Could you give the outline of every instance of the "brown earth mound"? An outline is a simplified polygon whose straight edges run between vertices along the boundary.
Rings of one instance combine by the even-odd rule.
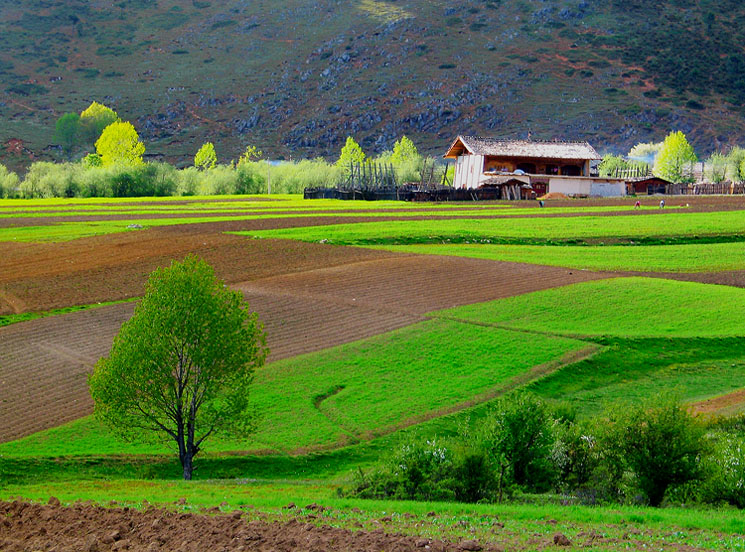
[[[150,507],[143,511],[122,507],[106,508],[80,503],[64,508],[53,496],[47,505],[22,502],[0,502],[0,550],[7,552],[47,551],[52,552],[110,552],[124,550],[135,552],[249,552],[329,552],[342,551],[371,552],[452,552],[473,551],[478,552],[555,550],[560,547],[612,550],[648,550],[652,548],[674,552],[692,552],[705,549],[685,543],[699,538],[700,530],[671,528],[656,529],[586,523],[564,523],[561,530],[568,530],[571,538],[556,530],[557,520],[538,521],[544,528],[528,530],[519,523],[507,527],[495,517],[462,518],[453,526],[432,512],[423,517],[395,513],[371,520],[368,515],[358,510],[335,510],[315,504],[286,510],[282,515],[258,513],[247,506],[226,514],[213,507],[198,513],[175,511]],[[447,540],[435,539],[432,533],[444,535]]]

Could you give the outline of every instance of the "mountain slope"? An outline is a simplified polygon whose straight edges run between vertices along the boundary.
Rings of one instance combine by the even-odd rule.
[[[560,0],[487,1],[363,0],[212,1],[124,0],[116,3],[76,0],[31,0],[22,3],[0,2],[0,31],[6,43],[0,53],[0,143],[16,137],[26,141],[0,151],[0,162],[27,163],[29,150],[39,157],[60,155],[50,146],[55,119],[65,111],[82,111],[93,99],[106,103],[135,125],[152,153],[186,163],[204,140],[214,141],[221,159],[236,157],[246,144],[254,144],[273,157],[336,155],[346,136],[353,135],[369,151],[382,151],[403,133],[412,137],[426,152],[441,154],[455,134],[461,132],[509,137],[588,139],[600,150],[624,151],[636,142],[661,139],[670,129],[686,131],[701,154],[742,140],[745,94],[745,6],[733,0],[669,0],[665,2]]]

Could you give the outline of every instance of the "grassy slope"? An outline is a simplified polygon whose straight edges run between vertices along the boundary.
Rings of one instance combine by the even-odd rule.
[[[650,278],[617,278],[577,284],[536,292],[488,303],[482,303],[441,311],[437,314],[455,319],[469,320],[498,325],[505,328],[533,330],[562,335],[588,336],[659,337],[716,337],[745,335],[745,321],[741,315],[745,306],[745,290],[730,287]]]
[[[594,415],[618,401],[637,402],[664,391],[672,391],[680,395],[683,400],[693,402],[739,389],[745,385],[745,353],[742,349],[741,337],[733,338],[705,338],[631,339],[611,338],[598,340],[605,347],[602,352],[590,358],[580,361],[529,385],[532,391],[547,399],[570,402],[582,415]]]
[[[424,244],[385,246],[380,249],[398,252],[454,256],[565,267],[590,270],[657,272],[713,272],[745,269],[745,243],[714,243],[704,244],[642,246],[539,246],[476,244]]]
[[[586,348],[588,344],[568,339],[533,335],[440,320],[431,320],[366,340],[270,364],[258,372],[251,390],[253,402],[260,416],[259,426],[250,441],[215,439],[209,446],[212,451],[270,449],[287,452],[306,447],[338,445],[383,433],[414,420],[421,420],[468,401],[480,402],[523,375],[532,367],[560,359],[564,354]],[[0,454],[51,456],[74,454],[158,453],[166,450],[163,446],[121,445],[91,418],[33,435],[22,440],[0,445]]]

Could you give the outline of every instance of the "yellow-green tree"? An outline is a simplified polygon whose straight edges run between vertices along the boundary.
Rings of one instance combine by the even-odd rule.
[[[138,134],[131,123],[127,122],[114,122],[106,127],[101,134],[100,138],[95,143],[96,150],[101,159],[103,166],[118,164],[134,165],[142,163],[142,156],[145,151],[145,146],[140,142]]]
[[[217,157],[214,145],[210,142],[203,144],[194,157],[194,166],[199,169],[204,170],[208,170],[214,168],[217,163]]]
[[[654,171],[654,175],[674,183],[680,183],[692,181],[692,172],[693,165],[697,160],[696,154],[683,133],[679,131],[677,132],[671,132],[665,139],[660,149],[655,162]]]
[[[366,157],[360,145],[351,137],[347,137],[345,145],[341,150],[340,157],[336,164],[340,166],[347,166],[351,163],[362,163],[365,161]]]
[[[257,161],[263,156],[263,152],[257,149],[256,146],[248,145],[244,151],[239,158],[238,162],[238,166],[243,165],[250,162]]]
[[[405,136],[402,136],[402,138],[394,144],[393,152],[391,156],[391,163],[398,164],[416,160],[420,157],[418,151],[412,140]]]
[[[79,134],[80,138],[83,143],[94,144],[106,127],[115,122],[119,122],[120,118],[116,112],[103,104],[93,101],[90,106],[81,112],[79,120]]]

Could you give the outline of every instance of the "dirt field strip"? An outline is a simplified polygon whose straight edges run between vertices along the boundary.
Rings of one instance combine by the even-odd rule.
[[[5,441],[65,423],[89,414],[93,408],[87,389],[86,377],[98,359],[107,353],[120,325],[131,316],[133,304],[116,305],[15,324],[0,329],[0,383],[2,387],[0,398],[0,440]]]
[[[714,415],[724,415],[729,414],[733,410],[739,410],[745,402],[745,389],[741,389],[727,394],[690,404],[691,411],[697,414]]]
[[[89,238],[54,244],[30,244],[0,243],[0,315],[22,312],[38,312],[69,306],[82,305],[141,296],[149,273],[159,266],[167,266],[174,259],[182,259],[188,252],[199,255],[215,267],[218,276],[230,283],[281,274],[337,265],[364,259],[388,257],[395,254],[355,248],[333,247],[283,240],[251,240],[244,237],[224,234],[212,228],[186,227],[164,228]]]

